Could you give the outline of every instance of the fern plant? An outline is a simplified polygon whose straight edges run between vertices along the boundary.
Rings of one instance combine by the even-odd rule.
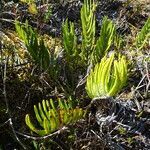
[[[96,61],[100,60],[100,58],[103,58],[101,57],[105,55],[110,48],[113,43],[113,41],[115,37],[116,33],[115,34],[116,29],[115,31],[115,26],[112,21],[105,16],[102,21],[102,25],[100,33],[100,37],[98,39],[96,43],[96,49],[95,47],[94,57]]]
[[[136,38],[136,40],[135,44],[138,49],[142,49],[147,42],[150,42],[149,40],[150,38],[150,19],[149,17],[145,24],[141,30],[138,34]]]
[[[120,44],[121,41],[119,36],[116,33],[116,28],[112,21],[106,17],[104,17],[102,21],[102,25],[100,33],[100,37],[96,40],[95,35],[96,28],[95,17],[95,13],[96,5],[94,1],[95,0],[84,0],[84,3],[81,9],[80,13],[81,17],[82,31],[82,41],[81,50],[78,51],[77,48],[77,39],[75,35],[74,28],[74,24],[70,22],[68,24],[68,20],[66,20],[62,27],[63,35],[63,42],[65,50],[67,57],[67,59],[72,60],[77,60],[72,58],[75,56],[80,56],[81,60],[79,61],[82,62],[84,64],[88,65],[91,63],[99,62],[100,60],[107,52],[114,43],[115,47],[119,48]]]
[[[41,69],[48,72],[51,76],[51,77],[55,78],[57,75],[59,71],[59,68],[57,64],[57,58],[59,56],[54,54],[56,53],[50,53],[48,49],[45,44],[43,39],[39,37],[38,36],[37,32],[32,29],[28,24],[28,22],[25,23],[25,25],[21,25],[17,20],[15,23],[16,30],[19,36],[24,42],[30,55],[35,62],[35,63],[39,65]]]
[[[114,54],[112,54],[108,59],[105,55],[102,59],[100,63],[96,64],[95,68],[93,69],[87,79],[86,86],[86,90],[90,98],[105,97],[115,96],[121,89],[126,83],[127,79],[127,64],[124,56],[117,56],[119,57],[118,60],[114,60]]]
[[[80,15],[81,14],[82,31],[82,50],[81,54],[82,58],[86,61],[89,61],[89,59],[91,55],[94,48],[95,42],[95,27],[96,29],[95,22],[95,16],[94,12],[96,7],[96,5],[93,0],[84,0],[84,3],[81,9]]]
[[[30,118],[29,114],[26,115],[25,120],[26,123],[29,128],[34,132],[42,136],[48,134],[49,134],[55,131],[65,125],[67,125],[71,123],[74,123],[80,119],[84,117],[85,112],[83,109],[79,108],[75,108],[73,109],[70,103],[65,102],[67,101],[58,100],[58,104],[59,108],[58,109],[56,108],[52,99],[48,100],[43,100],[42,103],[39,103],[38,106],[34,105],[34,110],[36,118],[36,120],[40,126],[38,129],[35,125],[35,123],[32,123]]]

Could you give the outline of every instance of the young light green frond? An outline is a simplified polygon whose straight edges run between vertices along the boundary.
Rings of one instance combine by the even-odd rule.
[[[29,126],[32,131],[36,132],[38,130],[36,128],[31,122],[29,114],[26,114],[25,119],[27,125]]]
[[[42,136],[46,134],[45,131],[46,130],[40,130],[36,128],[33,124],[30,119],[30,116],[27,114],[25,118],[25,121],[28,126],[30,129],[31,130],[38,134]]]
[[[114,64],[114,81],[113,85],[109,91],[108,90],[108,94],[109,96],[113,96],[117,94],[120,89],[121,85],[120,87],[121,83],[121,81],[119,77],[119,72],[117,66],[117,62],[115,59]]]
[[[87,79],[86,89],[88,94],[90,97],[93,97],[98,94],[96,93],[99,91],[96,91],[97,87],[97,84],[95,82],[97,81],[95,80],[94,80],[93,75],[95,78],[96,76],[97,75],[94,76],[93,73],[94,75],[94,71],[91,71],[91,72],[88,78]],[[92,83],[93,83],[93,84],[92,85]],[[95,84],[94,84],[94,83],[95,83]]]
[[[113,96],[117,94],[125,84],[127,80],[127,64],[125,60],[125,57],[123,56],[119,58],[117,59],[119,60],[114,60],[114,53],[108,58],[105,56],[104,56],[99,64],[96,64],[95,68],[92,70],[87,79],[86,86],[86,90],[89,97],[93,99],[97,97],[102,97]]]
[[[147,42],[149,42],[150,36],[150,17],[149,17],[145,24],[142,28],[140,32],[138,34],[136,38],[136,40],[135,44],[138,49],[142,49]]]
[[[109,90],[109,86],[108,85],[110,81],[111,75],[112,65],[114,58],[114,54],[112,54],[110,58],[109,58],[107,62],[104,66],[103,69],[103,73],[100,75],[104,78],[102,78],[102,84],[103,82],[102,86],[104,86],[104,90],[107,94]]]

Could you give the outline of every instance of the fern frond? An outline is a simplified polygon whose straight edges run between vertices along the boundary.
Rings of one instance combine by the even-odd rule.
[[[44,41],[43,40],[38,38],[38,34],[29,26],[27,20],[26,23],[22,25],[17,21],[15,23],[16,30],[20,38],[24,41],[28,51],[33,59],[36,63],[40,64],[41,67],[46,70],[49,66],[50,59],[50,55],[48,51],[48,50],[44,44]]]
[[[55,78],[56,77],[59,70],[59,66],[57,64],[57,58],[54,54],[50,53],[46,45],[45,44],[43,39],[38,36],[37,32],[32,29],[28,24],[28,22],[22,25],[17,21],[15,23],[16,30],[19,36],[24,42],[31,57],[34,61],[35,63],[39,65],[41,69],[48,72],[51,76],[51,77]]]
[[[102,25],[100,33],[100,37],[98,39],[96,43],[96,46],[94,54],[94,58],[98,63],[98,60],[104,56],[104,53],[105,55],[113,43],[115,36],[115,26],[111,20],[110,20],[105,16],[102,21]]]
[[[124,56],[118,58],[118,60],[114,60],[114,54],[113,54],[108,58],[105,56],[104,56],[99,64],[96,64],[95,68],[92,70],[87,79],[86,86],[86,91],[90,98],[103,97],[107,97],[116,95],[126,83],[127,79],[127,64]]]
[[[142,28],[140,32],[138,34],[136,38],[136,43],[135,41],[136,46],[138,49],[142,49],[146,43],[147,43],[150,38],[150,19],[149,17],[145,24]]]
[[[82,31],[82,51],[81,55],[84,59],[89,61],[91,55],[94,48],[95,42],[95,15],[94,13],[96,6],[93,0],[84,0],[84,3],[81,9],[80,15],[81,14]]]
[[[36,116],[36,120],[40,126],[38,130],[37,126],[36,128],[33,122],[32,124],[29,114],[26,115],[25,120],[26,123],[29,128],[34,132],[42,136],[48,134],[49,134],[55,131],[65,125],[67,125],[71,123],[73,123],[84,117],[85,112],[83,109],[79,108],[70,108],[70,106],[66,101],[58,100],[58,107],[60,108],[56,108],[52,99],[48,100],[43,100],[41,104],[40,102],[37,107],[35,104],[34,108],[35,116]]]
[[[69,58],[69,60],[73,58],[77,55],[77,38],[75,34],[74,23],[70,22],[69,23],[67,18],[66,20],[63,24],[62,26],[63,36],[63,42],[65,50],[65,53],[68,60]]]

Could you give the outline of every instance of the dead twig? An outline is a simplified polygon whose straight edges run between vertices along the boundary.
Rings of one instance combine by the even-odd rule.
[[[15,132],[19,135],[20,135],[29,139],[38,140],[46,139],[53,136],[60,134],[62,132],[63,132],[69,128],[67,127],[64,126],[64,127],[57,131],[48,135],[41,137],[36,136],[28,135],[27,134],[16,131]]]

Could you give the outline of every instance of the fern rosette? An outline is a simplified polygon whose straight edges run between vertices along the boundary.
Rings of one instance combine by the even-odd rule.
[[[105,55],[102,59],[100,63],[95,66],[95,67],[91,72],[87,79],[86,86],[86,90],[90,98],[95,99],[93,98],[102,97],[106,97],[115,96],[122,88],[126,83],[127,79],[127,64],[124,56],[119,56],[118,60],[114,60],[114,54],[112,54],[108,59]]]

